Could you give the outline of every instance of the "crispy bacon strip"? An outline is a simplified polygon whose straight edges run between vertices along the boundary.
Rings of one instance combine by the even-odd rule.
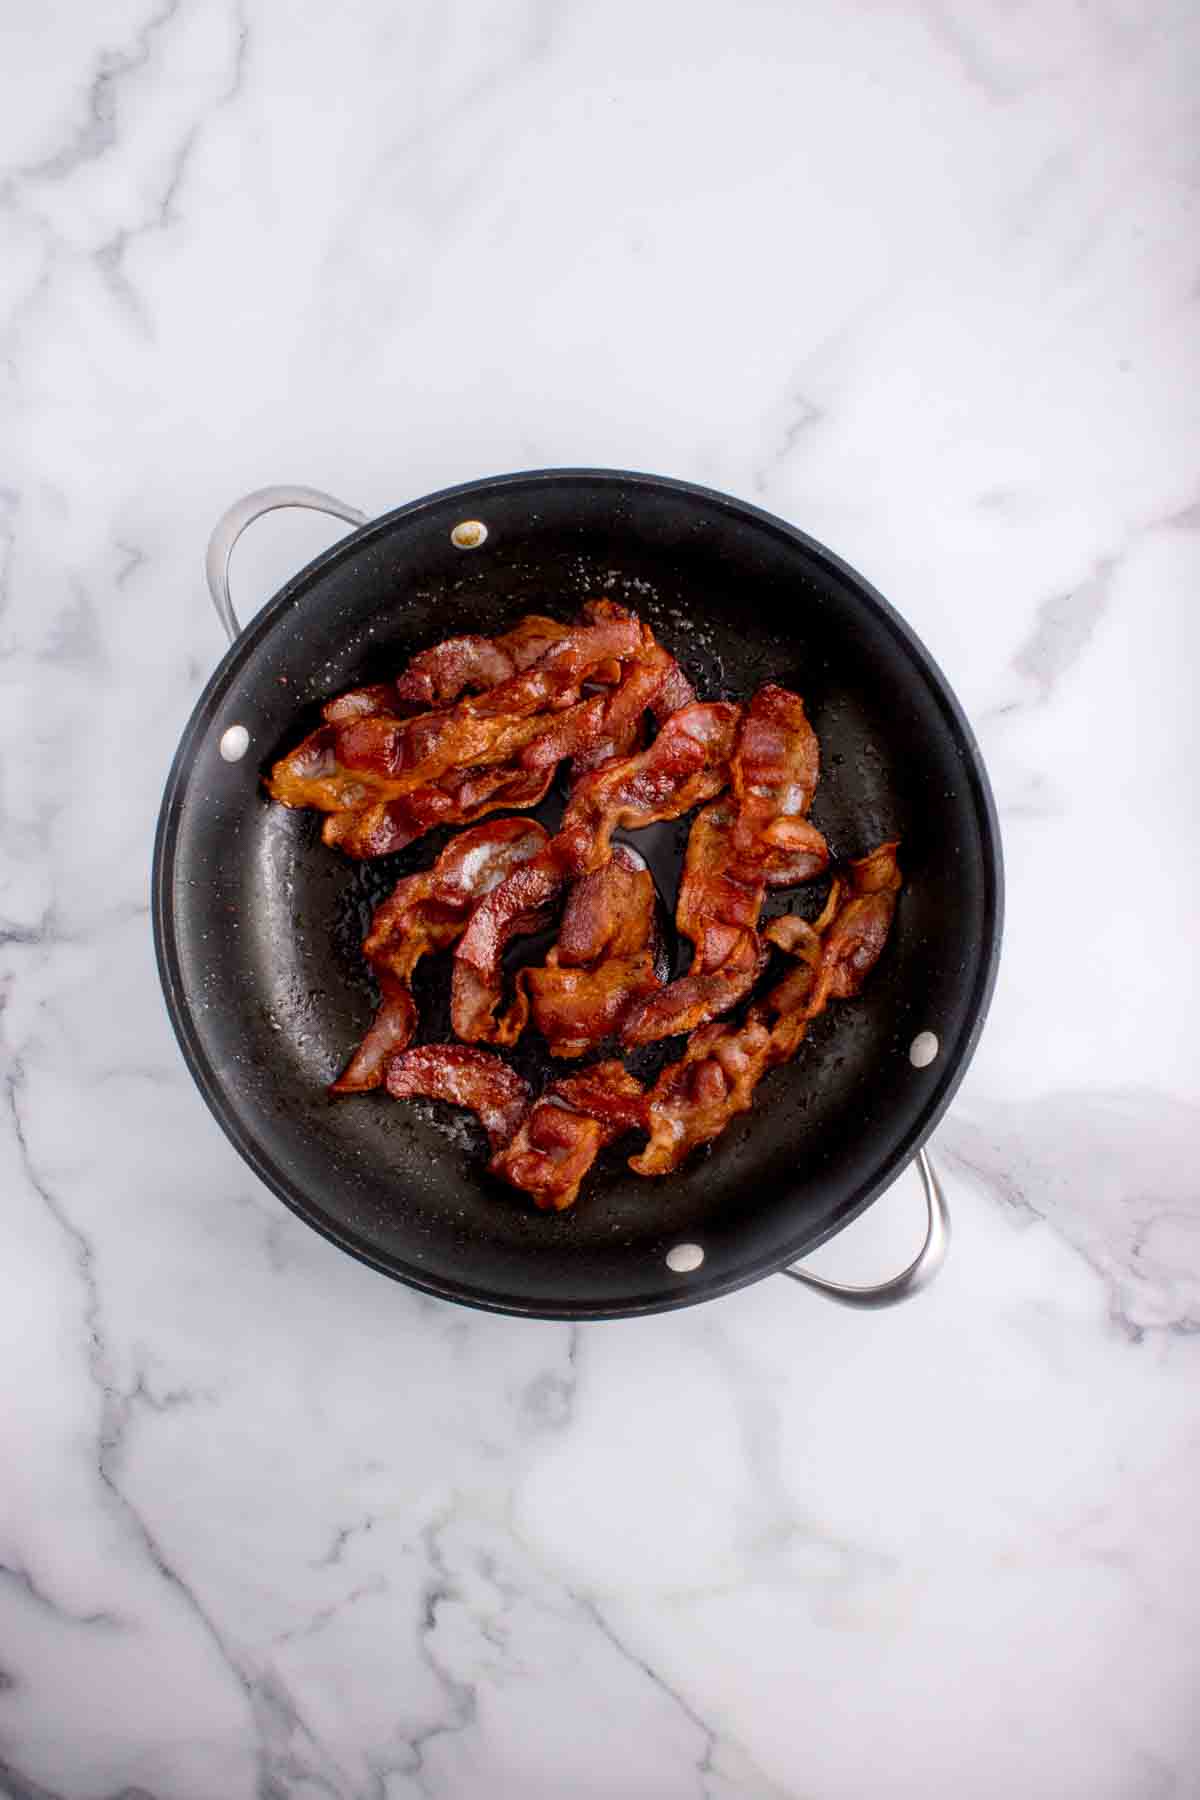
[[[865,977],[877,963],[890,933],[902,880],[897,860],[898,840],[890,840],[848,865],[845,887],[839,894],[837,910],[823,936],[820,961],[813,998],[820,1010],[829,999],[848,999],[859,994]]]
[[[583,779],[572,795],[560,831],[542,855],[503,883],[479,905],[456,951],[452,993],[452,1019],[455,1032],[464,1041],[510,1045],[520,1036],[529,1015],[529,993],[522,983],[513,1004],[497,1019],[503,984],[501,960],[508,943],[549,923],[551,909],[569,878],[589,874],[605,866],[611,856],[611,832],[619,825],[634,827],[678,816],[723,787],[740,708],[724,703],[696,704],[672,716],[648,750],[606,766]]]
[[[337,812],[326,817],[322,829],[323,842],[361,860],[399,851],[435,827],[470,823],[502,808],[525,809],[537,805],[547,792],[554,771],[530,772],[503,766],[495,769],[469,770],[395,800],[380,802],[361,811]]]
[[[513,629],[492,639],[473,634],[448,639],[414,656],[394,686],[400,699],[430,709],[450,705],[466,691],[486,692],[538,662],[567,638],[574,627],[541,615],[525,615]],[[583,610],[592,622],[599,622],[588,606]],[[600,618],[618,617],[615,610]],[[621,609],[619,617],[627,619],[630,615]]]
[[[571,768],[571,784],[573,789],[583,776],[615,759],[632,756],[645,745],[643,706],[660,726],[671,714],[696,700],[696,694],[675,659],[663,650],[644,625],[645,650],[626,677],[623,693],[605,715],[603,732],[592,744],[575,752]],[[619,668],[613,682],[621,678]]]
[[[577,703],[582,685],[598,667],[602,669],[614,661],[623,663],[638,655],[644,645],[641,624],[629,614],[619,616],[603,616],[593,623],[574,626],[538,660],[483,695],[462,705],[485,717],[508,714],[518,715],[548,709],[557,711]]]
[[[331,815],[322,833],[326,842],[359,857],[391,853],[438,824],[466,823],[496,809],[535,805],[548,789],[554,768],[525,769],[513,760],[542,733],[581,712],[601,726],[594,703],[580,700],[568,713],[484,716],[466,712],[424,714],[409,720],[362,712],[340,724],[324,724],[275,765],[267,787],[273,798],[290,807],[311,807]]]
[[[731,704],[696,702],[672,714],[648,749],[597,769],[579,782],[569,801],[555,847],[566,871],[582,875],[602,866],[608,858],[612,831],[618,827],[637,829],[654,822],[676,818],[719,793],[726,784],[740,708]]]
[[[478,904],[456,949],[452,981],[451,1019],[456,1035],[467,1043],[483,1041],[509,1046],[517,1040],[528,1018],[529,1000],[525,988],[519,984],[514,1002],[498,1020],[496,1014],[503,992],[502,956],[509,943],[550,923],[553,907],[565,884],[553,840],[542,853],[513,873]]]
[[[625,742],[640,728],[644,714],[663,685],[671,659],[650,638],[648,646],[625,664],[619,681],[608,692],[591,697],[586,706],[576,708],[539,736],[520,756],[523,767],[538,768],[567,756],[587,758]]]
[[[696,694],[676,659],[660,646],[649,626],[642,622],[643,654],[649,654],[664,667],[663,683],[650,708],[657,723],[662,724],[674,712],[696,700]],[[618,603],[606,598],[586,601],[582,609],[585,617],[594,620],[638,617]]]
[[[325,841],[359,857],[394,852],[436,824],[466,823],[502,806],[535,805],[546,789],[560,757],[624,739],[663,683],[669,661],[632,615],[609,602],[591,603],[588,623],[571,627],[531,616],[504,639],[452,639],[417,658],[391,689],[385,683],[353,691],[327,704],[322,725],[274,766],[268,787],[273,798],[289,806],[315,808],[331,815],[323,832]],[[472,685],[484,691],[454,704],[402,718],[413,702],[453,695]],[[585,696],[581,689],[595,675],[611,690]]]
[[[645,720],[639,716],[626,724],[624,729],[601,738],[589,748],[576,752],[571,761],[571,784],[572,790],[585,775],[616,759],[632,755],[645,746]]]
[[[413,972],[423,955],[450,948],[462,933],[477,902],[512,871],[538,854],[547,845],[547,833],[535,821],[510,817],[460,833],[429,868],[401,880],[390,895],[376,910],[362,948],[380,983],[381,1002],[372,1026],[331,1091],[337,1094],[367,1091],[381,1085],[387,1056],[408,1046],[417,1024],[416,1008],[410,991]]]
[[[515,677],[538,666],[561,673],[572,667],[633,653],[637,643],[636,623],[627,611],[616,607],[600,610],[592,602],[584,608],[586,625],[571,625],[539,615],[527,615],[509,632],[490,638],[474,634],[447,639],[416,655],[394,685],[401,700],[430,709],[447,707],[467,692],[485,693],[512,682]],[[598,642],[613,645],[598,659],[593,650]]]
[[[742,1026],[716,1022],[693,1032],[682,1060],[665,1068],[647,1099],[649,1143],[629,1164],[638,1174],[661,1175],[675,1170],[693,1148],[718,1136],[734,1116],[750,1107],[757,1084],[768,1069],[793,1058],[811,1022],[832,998],[848,998],[858,993],[886,943],[901,882],[894,842],[888,842],[848,867],[845,881],[835,879],[824,913],[814,926],[790,915],[769,925],[766,935],[798,959],[793,969],[751,1010]]]
[[[654,883],[641,857],[627,846],[617,844],[607,865],[577,881],[570,890],[558,937],[544,967],[523,969],[517,983],[527,994],[533,1018],[555,1057],[578,1057],[615,1033],[632,1005],[661,986],[660,960]]]
[[[767,960],[756,929],[767,887],[809,879],[827,865],[825,839],[806,817],[818,776],[818,747],[800,697],[781,687],[767,684],[757,692],[742,717],[730,765],[731,797],[706,808],[693,823],[677,909],[678,930],[694,947],[687,973],[632,1011],[621,1034],[625,1043],[636,1046],[693,1030],[727,1011],[749,992]]]
[[[618,656],[633,656],[641,645],[641,629],[633,619],[616,619],[567,631],[541,660],[481,695],[447,708],[402,718],[378,710],[378,689],[364,689],[329,704],[333,716],[274,766],[269,786],[272,796],[286,805],[309,806],[332,812],[398,797],[432,783],[452,769],[478,768],[510,761],[559,720],[540,717],[544,711],[589,705],[578,700],[578,689],[592,667]]]
[[[661,725],[675,712],[695,702],[697,698],[695,690],[676,660],[672,657],[663,685],[651,706],[651,710],[657,723]]]
[[[640,644],[636,653],[623,663],[615,659],[609,667],[598,663],[591,671],[590,682],[601,681],[613,690],[588,709],[538,738],[520,758],[525,767],[543,767],[547,761],[571,755],[573,785],[583,775],[617,757],[631,755],[640,747],[645,712],[649,709],[660,721],[695,697],[674,658],[660,646],[648,627],[640,624]],[[597,623],[635,620],[634,616],[610,600],[586,602],[584,614]],[[674,704],[663,704],[663,695],[669,692]]]
[[[516,1072],[491,1052],[459,1044],[422,1045],[393,1055],[386,1064],[386,1088],[393,1098],[429,1097],[475,1111],[488,1136],[490,1148],[494,1154],[515,1135],[529,1106],[530,1092],[527,1084]]]
[[[535,714],[483,717],[457,708],[450,712],[427,713],[408,719],[361,710],[339,723],[325,723],[275,765],[267,786],[273,798],[286,805],[327,811],[360,810],[376,803],[396,799],[436,783],[449,772],[510,763],[549,723]],[[461,702],[463,710],[475,703]]]
[[[645,1094],[641,1084],[616,1061],[607,1061],[556,1082],[532,1108],[510,1143],[492,1156],[491,1171],[531,1196],[540,1210],[563,1210],[575,1202],[580,1184],[602,1147],[626,1131],[645,1128]]]
[[[274,766],[267,788],[279,803],[327,812],[324,841],[360,858],[400,849],[436,824],[465,824],[499,808],[535,805],[547,789],[556,762],[576,757],[576,777],[636,748],[647,707],[662,715],[663,694],[678,700],[691,691],[674,661],[633,613],[608,599],[586,602],[583,623],[569,625],[531,614],[496,639],[473,635],[448,639],[415,657],[395,683],[379,683],[351,691],[325,704],[322,725]]]
[[[819,777],[819,746],[799,696],[780,686],[770,683],[757,690],[744,715],[730,769],[730,786],[736,805],[731,841],[732,856],[741,865],[770,877],[786,871],[789,880],[810,878],[825,869],[829,858],[823,837],[807,819]],[[806,873],[796,876],[797,867],[806,868]]]
[[[639,1045],[687,1032],[726,1011],[749,992],[767,960],[755,931],[766,888],[762,877],[742,879],[743,872],[733,859],[731,848],[735,809],[727,798],[712,803],[699,813],[691,829],[676,914],[679,931],[693,946],[693,957],[687,973],[631,1009],[621,1033],[624,1044]]]
[[[749,1109],[756,1086],[770,1064],[771,1031],[759,1019],[749,1018],[740,1028],[716,1021],[693,1032],[682,1059],[663,1070],[647,1098],[649,1142],[641,1152],[628,1160],[630,1168],[641,1175],[660,1176],[673,1172],[694,1148],[718,1136],[736,1114]]]
[[[754,931],[741,933],[724,961],[711,969],[691,967],[685,975],[645,1001],[627,1020],[621,1035],[625,1046],[636,1047],[693,1030],[704,1023],[725,1014],[749,993],[766,965],[767,954]]]
[[[341,724],[357,718],[390,713],[395,711],[396,689],[390,684],[380,683],[349,691],[326,703],[322,708],[322,718],[329,724]]]
[[[474,634],[449,638],[414,656],[394,685],[399,699],[428,710],[448,706],[468,690],[485,690],[496,686],[518,672],[516,662],[502,642]]]

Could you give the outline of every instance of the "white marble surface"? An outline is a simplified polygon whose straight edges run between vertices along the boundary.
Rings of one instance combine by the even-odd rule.
[[[43,9],[26,0],[0,18],[0,1051],[5,1075],[0,1226],[0,1791],[12,1800],[466,1800],[517,1797],[1176,1800],[1199,1793],[1200,1208],[1196,1176],[1197,614],[1200,508],[1195,7],[1158,0],[693,5],[106,0]],[[1007,954],[989,1031],[939,1142],[957,1229],[950,1264],[932,1291],[895,1314],[848,1316],[776,1280],[692,1313],[578,1330],[477,1315],[418,1298],[337,1255],[260,1189],[215,1128],[182,1068],[157,994],[146,905],[151,828],[173,744],[222,645],[199,573],[208,525],[237,493],[277,479],[318,483],[373,511],[472,474],[562,462],[648,467],[758,499],[840,549],[895,600],[941,659],[980,730],[1007,833]],[[897,1267],[920,1226],[914,1180],[823,1253],[821,1267],[860,1278]],[[319,520],[277,517],[238,556],[239,596],[265,594],[329,537]]]

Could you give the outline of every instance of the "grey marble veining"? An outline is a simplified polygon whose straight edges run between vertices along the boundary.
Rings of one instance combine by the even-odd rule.
[[[0,1334],[0,1793],[12,1800],[588,1800],[860,1800],[866,1795],[1182,1800],[1200,1785],[1197,1648],[1200,1319],[1195,897],[1200,888],[1196,585],[1200,574],[1195,125],[1200,33],[1190,5],[777,4],[680,8],[509,0],[297,10],[277,0],[10,8],[0,61]],[[335,1254],[263,1191],[216,1130],[181,1066],[157,991],[147,912],[152,824],[174,744],[222,645],[200,575],[207,528],[236,494],[276,480],[313,482],[373,512],[452,481],[513,467],[591,463],[662,470],[741,493],[799,523],[861,567],[917,627],[961,694],[989,759],[1007,843],[1007,954],[988,1032],[937,1143],[957,1229],[940,1282],[896,1314],[846,1316],[778,1280],[676,1316],[577,1329],[474,1315],[406,1292]],[[921,1218],[912,1177],[815,1260],[839,1279],[879,1279],[910,1256]],[[233,575],[242,616],[330,537],[320,519],[274,517],[238,548]]]

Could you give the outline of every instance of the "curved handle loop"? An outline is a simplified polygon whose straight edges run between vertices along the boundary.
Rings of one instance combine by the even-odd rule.
[[[245,529],[256,520],[271,511],[291,507],[309,509],[328,514],[355,526],[367,523],[367,514],[321,491],[307,487],[280,485],[256,490],[231,505],[219,521],[211,535],[206,556],[206,573],[209,589],[219,618],[231,642],[239,636],[241,628],[231,600],[229,581],[229,563],[234,546]]]
[[[865,1287],[836,1283],[796,1268],[785,1268],[778,1272],[842,1305],[867,1310],[883,1308],[907,1299],[929,1283],[941,1268],[948,1250],[950,1231],[950,1218],[943,1191],[924,1148],[917,1151],[914,1161],[922,1182],[927,1206],[928,1223],[924,1244],[914,1260],[898,1275],[880,1284]]]

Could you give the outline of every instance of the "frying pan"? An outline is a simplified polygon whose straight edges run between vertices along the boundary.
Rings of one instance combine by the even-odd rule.
[[[253,1170],[307,1223],[376,1269],[443,1298],[510,1313],[561,1319],[631,1316],[711,1299],[778,1270],[852,1306],[888,1305],[924,1284],[944,1257],[949,1220],[923,1148],[974,1052],[995,978],[1002,917],[1001,853],[994,805],[977,745],[946,680],[907,624],[856,572],[801,531],[744,502],[676,480],[609,470],[555,470],[499,476],[444,490],[374,520],[311,488],[267,488],[230,508],[209,544],[208,581],[232,643],[196,705],[168,778],[155,845],[152,917],[166,1005],[192,1075],[220,1124]],[[399,1103],[380,1093],[332,1101],[325,1090],[370,1021],[376,997],[359,948],[369,912],[401,874],[427,865],[450,835],[437,832],[390,859],[356,864],[321,844],[318,815],[270,804],[261,774],[318,720],[320,702],[343,689],[394,675],[412,653],[454,633],[504,631],[528,610],[572,618],[581,600],[600,592],[636,607],[707,698],[746,699],[766,680],[800,690],[820,738],[823,773],[812,815],[838,856],[859,855],[886,837],[899,837],[905,883],[890,941],[858,1000],[832,1005],[814,1024],[796,1060],[763,1080],[753,1109],[671,1177],[650,1181],[627,1170],[628,1141],[605,1151],[569,1213],[544,1215],[490,1177],[474,1117],[431,1102]],[[874,1288],[845,1288],[789,1266],[861,1213],[915,1157],[925,1186],[929,1223],[922,1251],[901,1275]],[[237,536],[255,518],[284,505],[319,509],[358,527],[289,582],[243,631],[230,602],[227,565]],[[670,918],[686,841],[687,820],[634,834]],[[446,958],[429,959],[417,984],[424,1041],[448,1037]],[[539,1041],[518,1045],[517,1062],[538,1084],[550,1068]],[[819,885],[775,900],[816,912]],[[553,829],[563,801],[560,789],[534,814]]]

